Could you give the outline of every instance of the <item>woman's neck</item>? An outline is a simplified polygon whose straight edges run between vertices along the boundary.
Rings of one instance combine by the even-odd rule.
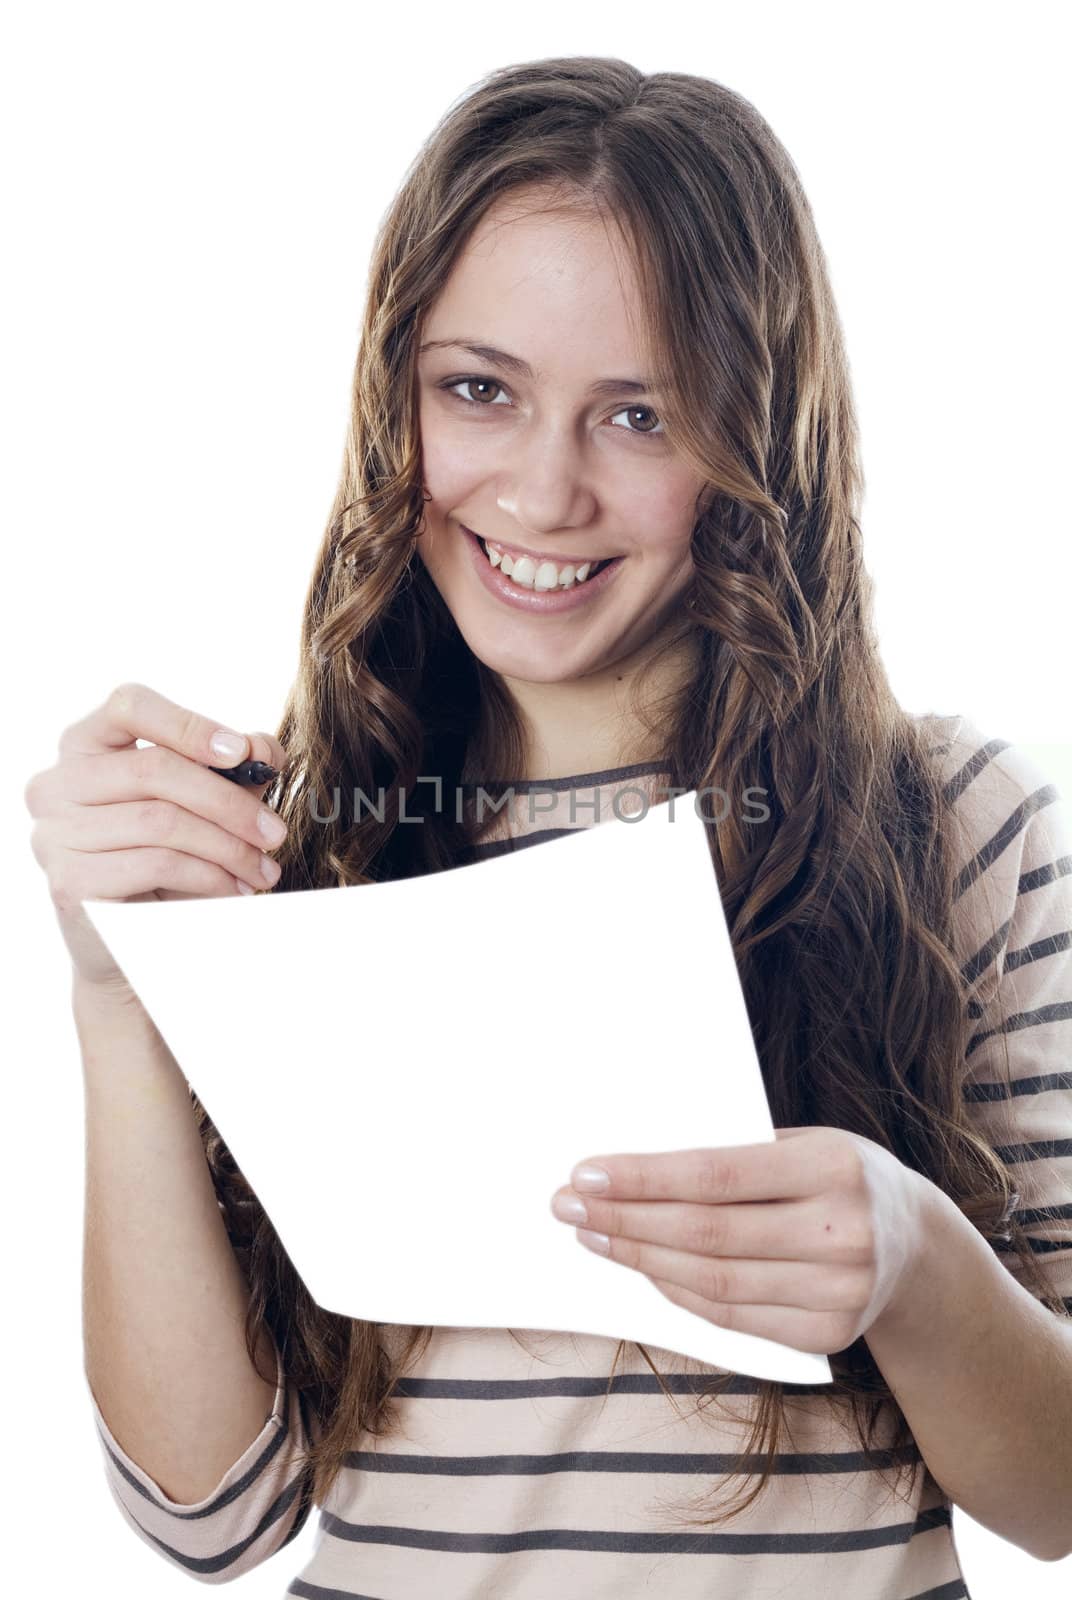
[[[525,749],[523,772],[492,775],[535,782],[618,768],[637,763],[664,759],[667,715],[697,668],[698,636],[691,630],[670,649],[662,640],[663,653],[657,664],[649,667],[650,651],[642,659],[616,665],[600,674],[565,682],[540,683],[503,677],[502,681],[520,718]],[[637,714],[634,700],[642,668],[644,703],[652,726]]]

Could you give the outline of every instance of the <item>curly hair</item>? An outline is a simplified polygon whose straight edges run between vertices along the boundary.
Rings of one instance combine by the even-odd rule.
[[[501,684],[469,650],[417,554],[424,523],[416,361],[422,322],[477,224],[501,202],[572,209],[620,229],[635,262],[648,325],[641,331],[674,443],[713,491],[691,534],[695,573],[680,621],[696,643],[696,670],[670,705],[643,708],[663,743],[670,780],[684,790],[764,788],[770,817],[744,828],[730,816],[706,830],[775,1126],[836,1125],[878,1142],[942,1189],[988,1240],[1009,1240],[1027,1280],[1059,1316],[1065,1311],[1010,1212],[1016,1200],[1003,1160],[970,1126],[962,1095],[970,1024],[967,983],[953,949],[954,821],[919,726],[896,702],[877,652],[858,518],[862,487],[856,422],[841,329],[810,207],[788,154],[752,104],[720,84],[680,72],[645,75],[619,58],[542,59],[494,71],[451,106],[422,147],[385,215],[375,244],[340,479],[305,601],[299,667],[277,732],[291,760],[266,797],[289,823],[276,892],[407,878],[472,861],[466,824],[431,808],[417,777],[431,771],[456,784],[520,770],[521,732]],[[192,1097],[230,1239],[251,1286],[245,1338],[253,1364],[264,1324],[318,1426],[307,1457],[311,1497],[323,1502],[357,1436],[391,1429],[395,1384],[432,1331],[409,1328],[402,1352],[389,1357],[378,1325],[317,1307],[196,1094]],[[831,1357],[832,1397],[850,1407],[868,1455],[881,1411],[892,1410],[903,1471],[919,1468],[908,1424],[862,1339]],[[767,1461],[748,1494],[705,1519],[720,1523],[751,1505],[768,1483],[792,1385],[762,1382],[747,1452]],[[389,793],[384,815],[312,820],[307,798],[336,788]],[[732,1374],[712,1373],[699,1403],[716,1402]],[[398,827],[400,805],[426,825]]]

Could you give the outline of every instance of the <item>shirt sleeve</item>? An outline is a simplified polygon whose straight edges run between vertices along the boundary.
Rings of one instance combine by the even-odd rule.
[[[1017,1197],[1013,1209],[1066,1311],[1072,1313],[1072,831],[1066,801],[1036,762],[1016,746],[980,735],[961,746],[947,788],[968,823],[963,836],[970,841],[958,883],[958,904],[968,957],[963,970],[969,986],[968,1014],[972,1024],[963,1097],[973,1125],[1006,1164]],[[1011,1243],[996,1241],[994,1248],[1019,1282],[1024,1270]]]
[[[300,1393],[286,1380],[279,1352],[276,1347],[277,1384],[272,1408],[260,1433],[203,1500],[189,1504],[175,1502],[120,1446],[104,1419],[91,1388],[87,1387],[102,1449],[108,1486],[125,1520],[146,1543],[190,1577],[211,1584],[226,1583],[250,1571],[296,1537],[311,1511],[310,1470],[296,1458],[309,1444],[308,1416]]]

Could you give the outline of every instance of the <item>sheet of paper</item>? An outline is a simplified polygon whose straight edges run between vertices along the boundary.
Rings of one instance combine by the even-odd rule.
[[[563,1330],[640,1341],[755,1377],[803,1383],[832,1381],[827,1357],[713,1325],[666,1299],[641,1273],[589,1252],[550,1211],[550,1198],[579,1160],[598,1154],[681,1150],[774,1140],[773,1126],[694,790],[631,820],[617,818],[511,853],[417,879],[258,896],[143,903],[85,901],[87,913],[149,1012],[257,1195],[314,1300],[327,1311],[380,1322]]]

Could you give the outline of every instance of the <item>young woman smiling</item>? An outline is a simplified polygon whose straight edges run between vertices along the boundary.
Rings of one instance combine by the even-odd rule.
[[[398,1600],[639,1595],[966,1596],[950,1528],[951,1503],[1042,1559],[1069,1552],[1072,1466],[1072,848],[1055,791],[1019,751],[958,715],[910,714],[896,703],[876,648],[858,516],[862,479],[842,335],[811,213],[790,158],[751,104],[715,82],[596,57],[529,62],[490,75],[438,124],[389,210],[375,249],[343,471],[306,600],[302,668],[275,736],[240,737],[226,759],[286,760],[267,804],[208,772],[217,722],[130,684],[65,736],[60,765],[34,782],[42,855],[72,946],[91,1129],[87,1239],[87,1369],[111,1487],[129,1522],[168,1560],[208,1583],[237,1577],[287,1544],[319,1504],[319,1541],[289,1594]],[[346,1319],[316,1307],[216,1130],[142,1010],[76,924],[80,897],[229,892],[260,882],[258,817],[275,810],[286,825],[274,891],[367,883],[465,865],[610,819],[616,798],[637,785],[647,797],[717,786],[731,802],[707,834],[779,1139],[757,1147],[587,1153],[549,1203],[581,1239],[701,1318],[830,1356],[834,1385],[771,1384],[609,1339],[534,1330],[395,1327]],[[385,789],[388,813],[317,820],[308,801]],[[549,801],[479,817],[479,785]],[[155,821],[118,800],[161,796]],[[520,1133],[534,1084],[514,1084]],[[433,774],[468,803],[437,805]],[[399,953],[420,980],[421,945]],[[564,923],[562,967],[579,924]],[[143,1249],[157,1224],[169,1249]]]

